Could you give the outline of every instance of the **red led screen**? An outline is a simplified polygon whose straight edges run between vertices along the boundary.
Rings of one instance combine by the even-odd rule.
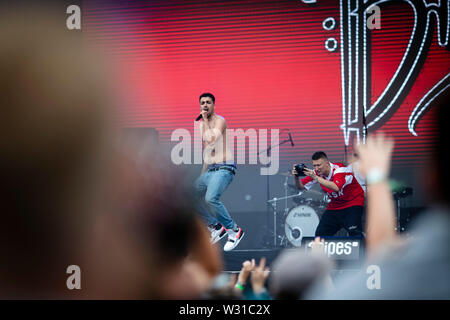
[[[255,129],[289,129],[296,145],[284,144],[280,149],[280,159],[285,165],[299,160],[308,161],[313,151],[322,150],[328,153],[330,159],[343,160],[345,145],[351,144],[354,137],[365,137],[364,117],[369,134],[381,130],[396,137],[394,166],[412,166],[423,162],[433,143],[436,134],[432,104],[433,99],[449,86],[448,16],[448,1],[440,1],[426,5],[422,0],[394,1],[317,0],[312,5],[298,0],[268,1],[186,1],[89,1],[83,4],[83,33],[98,44],[106,47],[111,55],[121,63],[121,85],[126,95],[121,103],[119,121],[122,126],[152,127],[158,129],[161,143],[175,145],[169,140],[174,129],[184,128],[193,133],[195,116],[199,113],[198,96],[203,92],[212,92],[216,97],[216,112],[226,118],[230,128]],[[365,10],[373,4],[379,7],[379,29],[369,29],[366,23],[377,11]],[[281,140],[288,138],[284,130],[280,135]]]

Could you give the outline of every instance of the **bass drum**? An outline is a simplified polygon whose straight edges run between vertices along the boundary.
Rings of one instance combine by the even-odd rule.
[[[306,205],[300,205],[291,209],[286,217],[285,224],[285,233],[286,237],[291,244],[296,247],[301,247],[301,242],[303,237],[314,237],[316,229],[319,223],[319,218],[316,211],[310,206]]]

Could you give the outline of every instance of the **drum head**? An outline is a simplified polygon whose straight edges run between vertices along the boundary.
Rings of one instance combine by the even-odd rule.
[[[314,237],[316,229],[319,223],[319,218],[316,212],[312,207],[305,205],[300,205],[291,209],[288,214],[285,221],[285,231],[286,237],[293,246],[300,247],[301,243],[303,237]]]

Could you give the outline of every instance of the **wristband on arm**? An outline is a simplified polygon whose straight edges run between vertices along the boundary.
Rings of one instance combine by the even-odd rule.
[[[367,185],[371,185],[383,182],[387,180],[387,174],[382,170],[376,167],[372,168],[371,168],[367,174],[366,180],[367,184]]]
[[[237,282],[235,286],[235,288],[240,289],[238,290],[244,291],[244,288],[242,284],[238,282]]]

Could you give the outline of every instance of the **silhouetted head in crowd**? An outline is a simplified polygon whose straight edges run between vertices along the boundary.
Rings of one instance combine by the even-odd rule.
[[[300,249],[284,250],[277,258],[272,265],[272,272],[269,279],[269,289],[271,294],[275,299],[284,300],[295,300],[302,299],[305,293],[315,285],[324,280],[328,275],[332,267],[332,263],[326,255],[314,253],[309,254]]]
[[[189,297],[198,293],[220,269],[220,260],[216,251],[209,243],[207,232],[194,217],[189,197],[170,169],[161,170],[168,162],[154,160],[148,156],[154,153],[153,145],[135,146],[118,146],[110,111],[116,99],[110,86],[108,70],[85,44],[80,32],[68,31],[65,25],[66,12],[42,5],[30,7],[0,8],[0,85],[2,89],[0,107],[2,111],[0,141],[0,220],[0,298],[114,298]],[[69,290],[65,284],[69,276],[66,272],[68,265],[78,265],[81,269],[81,290]]]
[[[124,214],[124,218],[130,229],[135,231],[139,238],[138,242],[147,244],[146,250],[152,253],[147,259],[152,271],[152,281],[149,285],[149,295],[153,298],[194,298],[202,294],[201,289],[206,290],[215,276],[221,269],[221,259],[217,246],[211,246],[209,239],[209,234],[195,213],[195,202],[190,189],[186,187],[187,181],[182,173],[165,157],[161,153],[157,141],[149,131],[147,136],[142,128],[124,130],[121,141],[121,148],[123,155],[127,161],[123,161],[126,165],[122,167],[123,177],[120,182],[135,189],[124,196],[122,188],[118,189],[118,194]]]
[[[6,292],[19,297],[31,297],[38,292],[42,297],[54,295],[55,291],[65,291],[66,267],[80,260],[80,250],[85,244],[83,240],[89,227],[100,191],[107,157],[104,144],[109,129],[107,124],[109,100],[109,93],[105,85],[104,72],[86,49],[79,34],[68,32],[60,15],[47,6],[30,8],[24,7],[8,8],[2,5],[0,12],[0,83],[2,90],[0,97],[0,107],[2,111],[0,141],[0,195],[1,199],[0,250],[3,256],[0,266],[0,290],[2,295]]]

